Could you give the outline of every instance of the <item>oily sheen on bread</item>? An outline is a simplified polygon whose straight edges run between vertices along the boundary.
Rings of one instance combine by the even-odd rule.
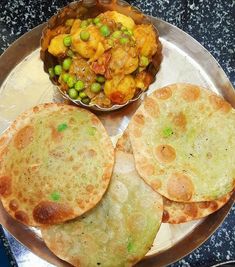
[[[132,155],[118,150],[116,150],[116,158],[114,170],[109,188],[101,202],[93,209],[79,218],[64,224],[46,227],[42,228],[42,236],[48,247],[59,257],[75,266],[79,266],[88,267],[92,266],[117,267],[132,266],[142,258],[147,252],[150,249],[161,223],[163,209],[161,196],[144,183],[135,170],[134,159]]]
[[[92,208],[99,202],[108,187],[112,172],[114,161],[114,150],[110,139],[99,119],[89,111],[68,105],[52,103],[37,106],[27,111],[19,116],[1,138],[0,173],[0,196],[4,207],[11,216],[25,224],[34,226],[48,224],[60,223],[78,216]]]
[[[133,150],[137,170],[141,177],[155,190],[169,199],[181,202],[207,201],[217,199],[227,194],[233,190],[235,183],[235,163],[234,159],[235,143],[235,111],[227,101],[210,91],[195,85],[187,84],[174,84],[157,90],[148,96],[132,118],[130,125],[130,138]]]

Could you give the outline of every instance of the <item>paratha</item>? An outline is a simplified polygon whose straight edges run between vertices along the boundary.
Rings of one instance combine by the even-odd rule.
[[[132,266],[142,258],[147,252],[150,249],[161,223],[163,209],[161,196],[144,183],[135,170],[134,159],[132,155],[116,150],[116,160],[113,174],[109,188],[101,202],[93,209],[81,217],[67,223],[42,228],[42,236],[48,247],[59,257],[75,266],[92,267],[90,266],[117,267],[123,267]]]
[[[230,198],[233,193],[230,193],[217,200],[210,201],[186,203],[173,201],[163,197],[163,215],[162,222],[165,223],[176,224],[183,223],[189,221],[198,219],[207,216],[216,211],[226,204]],[[132,154],[133,152],[130,141],[129,136],[129,129],[127,128],[124,132],[121,138],[120,137],[115,147],[121,151]]]
[[[60,223],[78,216],[95,206],[100,200],[108,187],[112,173],[114,161],[114,151],[111,140],[102,124],[96,116],[89,111],[68,105],[51,103],[47,103],[35,107],[27,111],[19,116],[1,138],[0,175],[0,192],[1,200],[5,209],[16,219],[25,224],[34,226],[48,224]]]
[[[183,223],[189,221],[198,219],[209,215],[213,213],[218,210],[227,203],[230,198],[232,194],[233,193],[230,193],[217,200],[210,201],[198,202],[185,203],[181,202],[177,202],[166,199],[168,198],[163,197],[164,208],[163,215],[163,223],[167,223],[176,224]]]
[[[235,111],[227,101],[210,91],[195,85],[185,84],[174,84],[154,91],[151,95],[147,97],[131,119],[130,125],[130,138],[134,154],[137,171],[144,180],[155,190],[169,199],[181,202],[207,201],[217,199],[227,194],[232,191],[235,185],[235,160],[234,156],[235,148]]]

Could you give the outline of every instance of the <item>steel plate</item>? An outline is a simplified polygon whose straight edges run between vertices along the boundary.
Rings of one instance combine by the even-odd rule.
[[[18,114],[27,109],[39,103],[55,101],[63,101],[57,90],[50,82],[47,75],[43,71],[43,65],[39,58],[39,42],[44,25],[40,25],[14,42],[0,58],[0,133],[4,131]],[[212,90],[223,96],[235,107],[235,92],[229,80],[220,66],[207,50],[191,37],[177,28],[165,22],[155,18],[150,18],[159,31],[163,48],[163,61],[160,70],[157,75],[156,81],[147,92],[148,94],[157,88],[173,83],[180,82],[188,82],[207,87]],[[153,246],[151,250],[137,266],[165,266],[181,258],[202,244],[217,228],[222,223],[233,203],[235,198],[235,193],[225,206],[215,213],[202,220],[195,221],[178,225],[173,225],[163,224],[156,238]],[[10,217],[0,205],[0,222],[13,236],[30,250],[43,259],[40,267],[48,266],[49,263],[59,266],[71,266],[58,258],[48,250],[40,236],[40,230],[22,225]],[[130,118],[140,104],[142,100],[136,102],[120,110],[107,113],[95,113],[100,117],[111,137],[116,136],[121,134],[127,126]],[[30,262],[30,255],[29,257],[30,266],[34,266],[35,262]],[[33,257],[27,249],[27,252]]]

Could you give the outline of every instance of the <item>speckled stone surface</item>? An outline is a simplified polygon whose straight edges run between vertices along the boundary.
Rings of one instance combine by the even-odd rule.
[[[169,0],[147,1],[135,0],[127,2],[135,5],[148,14],[159,17],[175,25],[188,33],[201,43],[207,49],[208,49],[221,65],[233,84],[235,86],[235,0]],[[52,15],[61,7],[67,4],[70,1],[62,0],[0,0],[0,53],[2,53],[10,44],[24,33],[48,19]],[[194,267],[201,266],[206,267],[227,260],[235,260],[235,205],[224,222],[210,239],[188,256],[174,264],[170,265],[172,267],[180,266],[187,267]],[[25,250],[20,244],[7,234],[7,236],[17,260]],[[10,247],[0,227],[0,237],[3,243],[12,266],[17,266],[11,255]],[[20,267],[30,266],[24,261],[18,263]],[[42,267],[39,261],[34,267]],[[2,267],[0,260],[0,267]]]

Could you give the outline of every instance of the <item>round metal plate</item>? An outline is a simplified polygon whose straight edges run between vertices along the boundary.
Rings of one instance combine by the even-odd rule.
[[[4,131],[15,117],[21,112],[39,103],[54,101],[63,101],[56,89],[49,81],[48,77],[43,71],[42,63],[39,58],[39,42],[44,25],[40,25],[16,41],[0,58],[0,132]],[[235,93],[232,86],[224,72],[214,58],[200,44],[187,34],[175,27],[165,22],[155,18],[150,18],[159,31],[163,48],[163,61],[155,82],[148,91],[149,93],[158,88],[171,83],[182,82],[188,82],[207,87],[216,92],[222,95],[235,107]],[[215,213],[202,220],[181,226],[175,226],[171,228],[175,235],[170,241],[162,242],[163,235],[158,235],[152,249],[148,254],[138,265],[147,267],[158,266],[165,266],[181,258],[202,244],[217,228],[222,223],[233,203],[235,198],[235,193],[225,206]],[[57,266],[71,266],[58,258],[48,250],[40,236],[40,230],[33,228],[24,226],[13,219],[6,213],[2,206],[0,206],[0,223],[18,240],[37,255],[48,262]],[[128,124],[130,118],[141,102],[141,100],[120,110],[107,113],[96,113],[100,118],[111,136],[115,136],[122,133]]]

